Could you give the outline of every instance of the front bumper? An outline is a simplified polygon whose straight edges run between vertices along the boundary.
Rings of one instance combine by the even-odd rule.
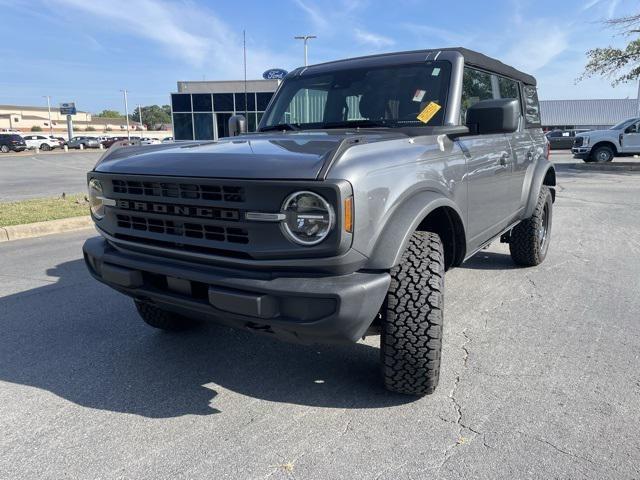
[[[571,151],[574,156],[574,157],[583,159],[588,157],[590,155],[591,147],[587,146],[588,147],[572,147]]]
[[[10,149],[16,152],[20,152],[26,150],[27,148],[27,146],[23,145],[13,145],[15,146],[11,146]]]
[[[178,260],[152,256],[117,249],[99,236],[86,241],[83,247],[84,257],[89,271],[96,279],[133,298],[151,303],[161,308],[190,317],[208,320],[233,327],[265,333],[287,340],[304,343],[336,343],[355,342],[365,334],[379,310],[389,288],[390,278],[388,273],[355,272],[347,275],[325,276],[298,274],[278,275],[272,272],[268,273],[199,265]]]

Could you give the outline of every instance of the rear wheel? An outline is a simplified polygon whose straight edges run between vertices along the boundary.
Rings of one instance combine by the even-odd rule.
[[[40,146],[40,150],[45,151],[50,151],[51,149],[51,147],[47,144],[43,144]]]
[[[145,322],[152,327],[167,331],[178,331],[185,330],[193,326],[195,322],[191,319],[159,308],[151,304],[138,300],[134,300],[138,313]]]
[[[524,220],[512,229],[510,236],[509,246],[512,259],[516,264],[524,266],[535,266],[541,263],[545,258],[547,253],[550,240],[552,220],[552,196],[548,187],[543,185],[540,190],[539,197],[533,215],[529,218]]]
[[[591,154],[593,161],[600,163],[609,162],[613,160],[614,156],[614,151],[610,147],[606,146],[600,146],[594,150]]]
[[[399,265],[392,269],[390,289],[381,310],[381,353],[382,373],[385,386],[389,391],[420,396],[432,393],[436,388],[439,378],[442,337],[444,297],[444,261],[443,246],[440,238],[437,234],[428,232],[414,232]]]

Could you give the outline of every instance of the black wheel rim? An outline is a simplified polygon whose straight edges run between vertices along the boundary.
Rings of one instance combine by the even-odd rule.
[[[549,205],[545,204],[540,224],[537,231],[540,250],[542,252],[544,252],[546,248],[549,234],[549,213],[548,206]]]

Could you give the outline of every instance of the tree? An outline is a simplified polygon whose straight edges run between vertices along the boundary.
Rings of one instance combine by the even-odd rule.
[[[629,42],[625,48],[606,47],[593,49],[586,52],[588,62],[583,73],[577,80],[581,80],[595,76],[602,76],[610,79],[613,86],[623,83],[640,79],[640,39],[636,39]],[[613,28],[626,37],[640,33],[640,14],[608,20],[604,23]]]
[[[32,126],[30,130],[33,132],[41,132],[42,130],[43,129],[39,126],[36,125]]]
[[[103,111],[96,115],[96,117],[105,118],[120,118],[124,116],[117,111],[113,110],[103,110]]]
[[[149,129],[154,129],[159,125],[171,123],[171,116],[170,114],[171,110],[169,105],[164,105],[161,107],[157,105],[142,106],[142,123]],[[140,115],[139,108],[136,108],[130,116],[131,121],[140,122]]]

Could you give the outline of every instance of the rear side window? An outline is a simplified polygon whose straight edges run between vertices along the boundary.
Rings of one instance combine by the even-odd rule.
[[[541,126],[540,109],[537,92],[535,87],[526,84],[523,89],[524,93],[525,115],[526,127],[537,127]]]

